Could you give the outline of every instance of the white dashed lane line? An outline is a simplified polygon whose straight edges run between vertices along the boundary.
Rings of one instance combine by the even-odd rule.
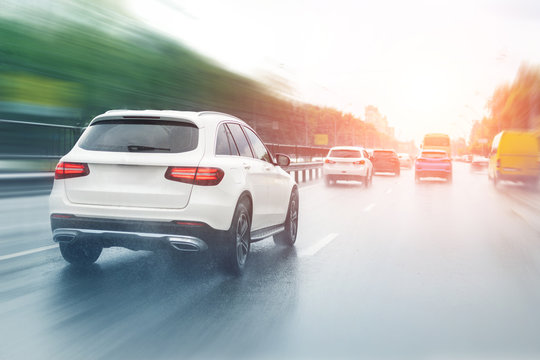
[[[56,248],[58,247],[58,244],[53,244],[55,245],[46,246],[29,250],[24,251],[6,255],[0,256],[0,261],[19,257],[36,253]]]
[[[390,194],[392,192],[392,188],[388,188],[386,191],[386,194]]]
[[[335,233],[331,233],[326,236],[313,245],[305,249],[300,250],[298,254],[299,257],[309,257],[313,256],[322,249],[329,244],[338,237],[339,234]]]

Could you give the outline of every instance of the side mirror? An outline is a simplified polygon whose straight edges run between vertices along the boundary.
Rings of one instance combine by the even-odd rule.
[[[280,166],[285,167],[290,165],[290,159],[287,155],[279,153],[278,152],[275,156],[277,165]]]

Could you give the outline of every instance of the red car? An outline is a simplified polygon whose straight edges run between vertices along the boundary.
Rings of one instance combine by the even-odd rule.
[[[400,176],[400,163],[397,155],[395,151],[391,149],[387,150],[378,149],[373,151],[372,161],[374,173],[379,172],[392,173],[396,176]]]

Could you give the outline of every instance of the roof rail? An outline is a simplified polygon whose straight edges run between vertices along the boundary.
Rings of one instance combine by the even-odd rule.
[[[115,112],[122,111],[128,111],[131,109],[109,109],[111,110],[107,110],[105,113]]]
[[[198,116],[207,115],[223,115],[227,116],[232,117],[241,121],[245,121],[233,115],[221,112],[215,111],[202,111],[198,113]]]

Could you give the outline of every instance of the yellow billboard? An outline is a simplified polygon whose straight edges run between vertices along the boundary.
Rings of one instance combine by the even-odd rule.
[[[315,134],[314,137],[314,144],[317,145],[328,145],[328,134]]]

